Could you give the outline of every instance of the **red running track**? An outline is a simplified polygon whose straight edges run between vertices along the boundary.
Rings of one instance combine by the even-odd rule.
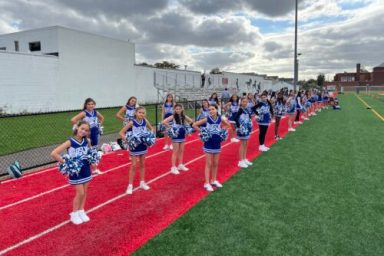
[[[50,171],[12,182],[1,184],[0,189],[1,200],[0,205],[0,231],[1,237],[0,254],[19,255],[126,255],[134,251],[160,232],[187,211],[208,194],[203,188],[205,159],[202,149],[202,143],[194,136],[190,136],[186,145],[185,162],[191,170],[177,175],[169,174],[171,151],[160,151],[164,143],[159,142],[149,150],[146,162],[146,180],[150,183],[151,191],[135,190],[132,196],[124,194],[126,188],[129,164],[127,151],[120,151],[103,157],[100,167],[105,173],[95,177],[90,183],[86,208],[92,221],[77,226],[70,223],[68,219],[74,192],[72,186],[67,186],[64,178],[56,171]],[[239,144],[225,142],[220,156],[218,180],[224,182],[237,172],[238,154],[232,154],[238,151]],[[259,155],[258,146],[258,132],[251,136],[248,151],[248,158],[253,159]],[[273,123],[268,130],[266,144],[270,146],[273,142]],[[280,134],[286,135],[287,131],[287,119],[283,119],[280,128]],[[134,186],[139,182],[137,176]]]

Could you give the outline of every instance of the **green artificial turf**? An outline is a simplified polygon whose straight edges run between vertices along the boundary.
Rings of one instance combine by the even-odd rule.
[[[72,134],[72,126],[70,122],[71,118],[76,115],[79,111],[71,112],[56,113],[32,115],[11,117],[4,117],[0,118],[0,156],[28,149],[60,143],[67,139]],[[122,127],[122,122],[115,117],[116,114],[119,108],[110,108],[108,109],[100,109],[99,112],[105,117],[104,128],[104,134],[108,134],[117,133]],[[146,112],[147,118],[153,125],[156,123],[155,114],[155,105],[146,105]],[[184,112],[192,118],[195,118],[195,110],[193,106],[189,106],[191,107]],[[159,107],[158,114],[158,121],[161,122],[161,110]]]
[[[134,255],[318,255],[384,255],[384,172],[383,166],[384,124],[353,95],[340,95],[341,111],[329,110],[323,111],[273,146],[270,151],[259,156],[251,168],[240,171],[224,184],[224,188],[211,193],[188,212],[165,230],[138,250]]]

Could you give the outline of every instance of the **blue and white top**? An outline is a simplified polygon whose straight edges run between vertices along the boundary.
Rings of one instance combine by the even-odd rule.
[[[256,120],[259,125],[263,125],[268,126],[271,120],[272,113],[271,112],[271,108],[268,102],[264,102],[260,101],[253,109],[253,110],[256,114],[257,115]]]
[[[251,131],[252,131],[252,125],[251,114],[252,112],[248,110],[248,106],[247,108],[240,108],[235,118],[237,130],[236,128],[237,136],[237,138],[241,140],[245,140],[249,139]]]
[[[178,136],[176,138],[172,138],[172,142],[179,143],[185,142],[186,130],[184,124],[176,124],[176,122],[173,122],[171,125],[171,127],[178,131],[177,132]]]
[[[198,120],[202,120],[200,119],[207,118],[209,115],[209,110],[205,108],[202,108],[202,110],[200,114],[197,119]],[[202,127],[206,127],[206,123],[202,125],[200,126]]]
[[[250,114],[251,112],[252,114],[252,109],[255,105],[255,103],[254,102],[249,100],[248,105],[247,103],[247,108]]]
[[[72,158],[78,158],[82,159],[83,165],[80,171],[77,175],[76,173],[70,175],[68,180],[70,184],[74,185],[83,184],[90,181],[92,178],[90,167],[90,165],[87,159],[88,150],[89,150],[88,140],[84,137],[81,142],[77,141],[74,137],[69,139],[71,145],[70,146],[67,150],[68,155]]]
[[[234,123],[235,121],[235,116],[236,118],[237,113],[239,110],[239,103],[237,102],[232,102],[229,108],[229,114],[230,114],[229,118],[230,122]]]
[[[88,112],[87,110],[83,110],[85,114],[85,116],[82,120],[88,123],[89,123],[91,130],[96,127],[98,131],[99,125],[99,123],[97,115],[97,111],[95,110],[91,111],[93,112]]]
[[[296,109],[296,101],[295,97],[291,97],[287,102],[287,112],[288,114],[292,114],[295,113]]]
[[[209,115],[207,118],[206,128],[207,128],[210,134],[212,134],[212,135],[208,141],[204,142],[203,148],[204,152],[209,153],[220,153],[221,151],[221,140],[220,135],[221,125],[221,121],[222,121],[220,116],[217,116],[216,120],[215,120]]]
[[[165,102],[163,106],[164,108],[164,119],[165,119],[172,115],[173,113],[173,103],[171,103]]]
[[[276,117],[282,117],[286,111],[286,109],[284,103],[281,101],[276,101],[274,107],[274,113]]]
[[[124,123],[125,126],[129,121],[134,119],[135,115],[135,111],[136,107],[135,105],[127,105],[129,104],[125,105],[126,111],[125,110],[124,120],[125,118]]]
[[[132,121],[132,128],[131,132],[135,135],[139,137],[147,130],[146,124],[146,120],[144,119],[139,122],[138,120],[134,119]],[[143,155],[147,153],[147,147],[144,143],[140,143],[135,149],[131,150],[130,151],[130,155],[134,156],[138,156]]]
[[[209,105],[218,105],[218,104],[215,99],[211,98],[208,99]]]

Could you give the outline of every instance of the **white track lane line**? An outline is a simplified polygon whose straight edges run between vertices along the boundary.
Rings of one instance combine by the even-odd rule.
[[[0,250],[0,255],[2,255],[17,248],[21,246],[37,239],[58,229],[71,222],[68,220],[66,220],[40,233],[30,237],[5,249],[1,251]],[[88,210],[87,213],[90,213],[100,208],[116,201],[128,195],[124,193],[110,199],[101,204],[98,205]],[[150,184],[170,174],[171,173],[170,171],[156,177],[148,182],[146,184]],[[202,155],[186,163],[185,165],[188,165],[200,159],[205,157],[205,154]],[[220,148],[223,148],[233,143],[227,143]],[[137,187],[132,190],[135,191],[139,189],[139,187]],[[251,133],[254,133],[258,131],[258,129],[257,128],[256,130]],[[158,152],[161,153],[163,152]],[[124,164],[127,165],[129,164]]]
[[[7,205],[3,206],[0,207],[0,211],[17,205],[22,203],[27,202],[45,195],[67,187],[72,186],[69,184],[65,184],[67,185],[60,186],[44,192],[42,192],[36,195],[26,198],[23,199]],[[131,162],[124,164],[112,168],[102,172],[102,173],[98,175],[94,175],[94,177],[100,176],[108,173],[117,169],[119,169],[129,165],[130,163]],[[154,157],[167,152],[169,151],[161,151],[154,154],[147,156],[146,159]],[[185,145],[192,143],[201,139],[195,139],[185,143]]]

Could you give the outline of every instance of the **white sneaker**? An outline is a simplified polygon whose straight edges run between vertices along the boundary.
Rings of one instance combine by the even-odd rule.
[[[99,175],[102,174],[102,171],[98,169],[97,169],[93,172]]]
[[[263,145],[260,145],[259,147],[259,151],[265,152],[269,150],[269,148]]]
[[[294,121],[294,124],[298,124],[298,122],[296,121]]]
[[[78,215],[83,222],[88,222],[90,219],[84,210],[80,210],[76,212],[78,212]]]
[[[238,162],[238,167],[242,168],[246,168],[249,166],[243,161],[245,160],[242,160]]]
[[[133,192],[133,185],[131,184],[129,184],[126,191],[126,194],[132,194]]]
[[[144,182],[146,181],[140,181],[140,188],[144,190],[148,190],[151,188]]]
[[[173,174],[177,175],[180,174],[180,173],[177,168],[178,167],[172,167],[170,172]]]
[[[308,118],[306,117],[303,119],[306,120],[306,121],[311,119]]]
[[[211,185],[213,185],[217,187],[217,188],[221,188],[224,186],[218,181],[216,180],[212,182],[211,181]]]
[[[292,132],[297,131],[293,128],[289,128],[288,131]]]
[[[264,145],[263,146],[266,151],[268,151],[270,148]]]
[[[182,164],[181,164],[176,168],[179,170],[183,171],[187,171],[190,169],[186,167]]]
[[[78,225],[83,223],[83,221],[79,216],[78,211],[74,212],[71,212],[70,215],[70,220],[73,224]]]
[[[240,141],[240,140],[237,139],[237,138],[233,138],[229,141],[231,141],[231,143],[236,143]]]
[[[163,150],[169,150],[170,149],[168,144],[166,144],[163,148]]]
[[[169,149],[172,150],[173,150],[173,145],[171,145],[173,144],[169,145]]]
[[[247,159],[244,159],[245,163],[250,166],[254,164]]]
[[[300,122],[296,122],[299,124],[303,124],[303,122],[299,121]]]
[[[212,187],[209,183],[205,184],[204,183],[204,188],[209,192],[210,192],[214,191]]]

